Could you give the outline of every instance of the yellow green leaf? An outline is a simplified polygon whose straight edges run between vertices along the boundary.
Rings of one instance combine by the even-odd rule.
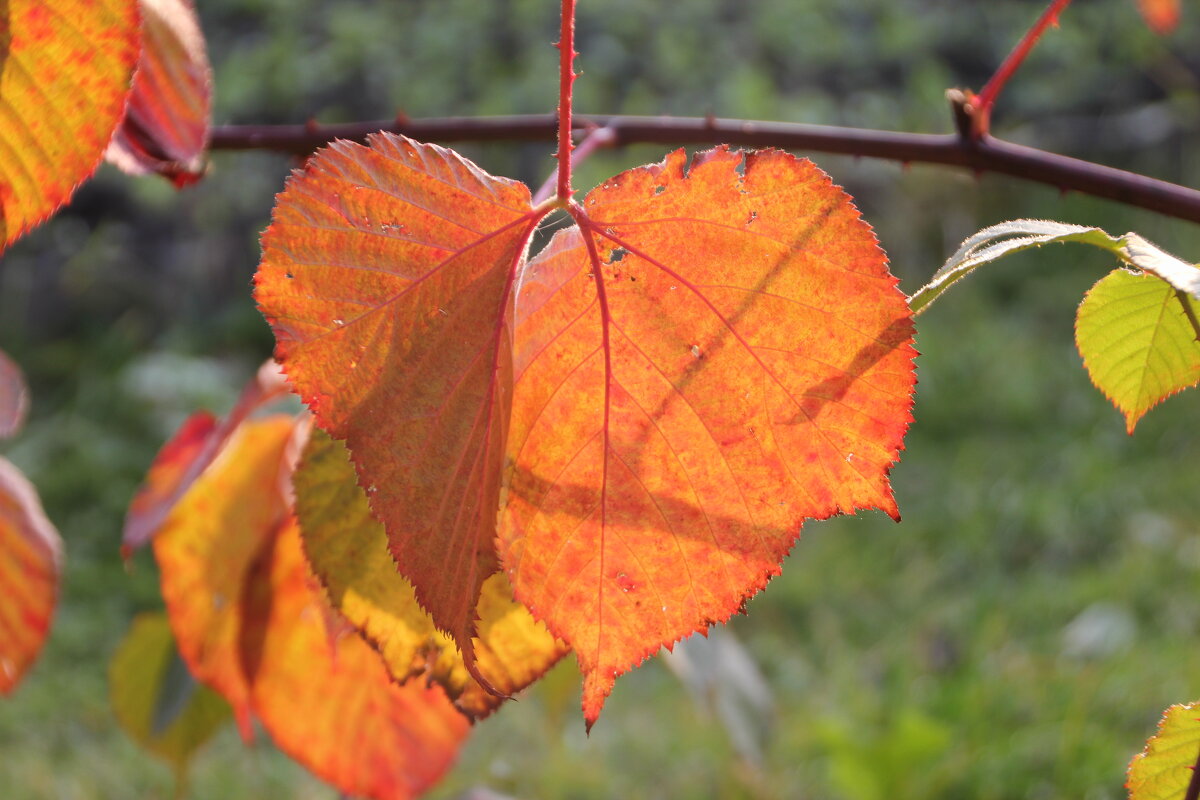
[[[1131,800],[1182,800],[1193,775],[1200,747],[1200,703],[1173,705],[1165,711],[1156,733],[1148,740],[1145,750],[1134,758],[1129,766],[1127,785]]]
[[[1128,431],[1132,433],[1139,419],[1151,408],[1173,393],[1195,385],[1200,379],[1200,333],[1195,323],[1200,304],[1188,294],[1179,291],[1157,276],[1118,269],[1097,282],[1087,294],[1079,308],[1076,325],[1076,342],[1086,368],[1094,384],[1126,417]]]
[[[231,708],[217,693],[196,682],[179,656],[167,617],[162,613],[146,613],[135,618],[128,632],[114,654],[109,666],[110,702],[118,722],[139,745],[170,763],[182,775],[192,754],[212,736],[231,716]]]
[[[425,672],[444,687],[462,711],[477,718],[490,712],[502,701],[470,677],[453,641],[435,628],[432,618],[418,604],[413,586],[398,571],[382,525],[371,516],[366,494],[358,484],[344,444],[315,427],[300,465],[295,473],[296,503],[306,552],[334,607],[378,647],[394,679],[401,681]],[[536,680],[568,650],[514,598],[506,574],[498,571],[485,580],[476,610],[479,620],[475,651],[479,669],[494,688],[505,694],[513,694]]]

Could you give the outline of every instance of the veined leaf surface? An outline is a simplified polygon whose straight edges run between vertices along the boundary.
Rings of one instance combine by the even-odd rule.
[[[0,50],[4,69],[0,70],[0,250],[51,215],[68,200],[77,185],[90,176],[100,161],[123,112],[139,50],[138,0],[8,0],[0,17]]]
[[[215,688],[230,702],[244,737],[250,737],[250,687],[241,662],[239,645],[245,618],[243,595],[248,577],[278,527],[285,522],[289,512],[281,490],[282,459],[295,424],[291,416],[279,415],[246,422],[235,432],[228,445],[174,507],[153,542],[163,594],[180,652],[197,679]]]
[[[1093,384],[1125,415],[1128,432],[1132,434],[1137,423],[1147,411],[1170,395],[1200,383],[1200,325],[1196,321],[1200,311],[1200,302],[1155,276],[1117,269],[1096,283],[1088,292],[1078,310],[1076,325],[1076,343]]]
[[[451,703],[440,686],[413,679],[401,686],[393,681],[379,655],[359,635],[338,620],[309,570],[300,543],[298,526],[292,523],[279,530],[249,587],[247,608],[250,623],[243,635],[243,653],[252,682],[255,711],[279,747],[346,794],[378,800],[407,800],[432,787],[451,766],[470,728],[468,720]]]
[[[57,598],[62,556],[62,544],[58,532],[46,517],[35,489],[20,471],[7,460],[0,458],[0,585],[3,589],[0,593],[0,695],[10,693],[39,653],[49,629]]]
[[[126,172],[137,175],[156,172],[183,186],[198,180],[204,170],[204,159],[209,135],[212,85],[204,38],[191,0],[140,0],[143,24],[143,45],[125,116],[113,137],[106,154],[108,160]]]
[[[392,552],[437,626],[451,635],[472,667],[476,604],[484,581],[498,569],[494,538],[509,417],[512,347],[509,315],[515,274],[537,219],[524,184],[492,177],[450,150],[379,133],[365,146],[339,141],[314,155],[278,198],[256,282],[256,299],[276,333],[276,356],[321,427],[346,443],[374,512],[385,526]]]
[[[1149,739],[1143,752],[1134,757],[1129,767],[1127,784],[1130,800],[1183,800],[1187,788],[1193,777],[1194,767],[1200,760],[1200,703],[1172,705],[1165,711],[1154,736]]]
[[[358,484],[344,445],[315,428],[294,477],[296,508],[305,549],[314,572],[324,586],[331,605],[378,648],[392,676],[400,682],[423,675],[441,684],[462,711],[477,719],[494,710],[503,700],[485,689],[470,676],[454,643],[436,629],[431,617],[418,605],[412,585],[400,574],[388,548],[384,528],[370,515],[366,495]],[[480,670],[492,688],[506,695],[514,694],[544,674],[567,650],[515,600],[506,575],[501,570],[485,580],[476,611],[480,620],[474,648]]]
[[[585,674],[584,711],[590,725],[617,677],[666,644],[725,620],[776,575],[804,520],[875,507],[899,516],[887,479],[909,421],[914,378],[911,316],[874,236],[844,193],[811,163],[777,151],[742,154],[721,148],[697,155],[688,172],[683,151],[609,180],[586,196],[584,228],[564,231],[528,266],[517,302],[516,371],[505,512],[499,538],[517,597],[574,649]]]

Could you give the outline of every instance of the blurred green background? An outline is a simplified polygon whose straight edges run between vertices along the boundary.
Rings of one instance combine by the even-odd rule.
[[[1168,703],[1200,699],[1200,513],[1200,429],[1195,392],[1166,401],[1126,437],[1123,420],[1090,385],[1071,342],[1074,310],[1086,288],[1114,265],[1098,251],[1052,247],[985,270],[920,319],[917,417],[893,479],[905,521],[898,526],[877,513],[809,524],[779,578],[727,627],[742,644],[689,650],[693,668],[733,654],[732,677],[691,692],[657,659],[621,680],[592,736],[584,737],[575,668],[568,664],[478,728],[438,798],[481,787],[521,798],[1122,798],[1125,766]],[[42,658],[13,697],[0,702],[0,794],[14,800],[171,797],[173,776],[117,730],[106,696],[106,662],[135,612],[161,606],[152,562],[142,555],[126,573],[117,552],[123,509],[159,445],[195,407],[226,411],[241,383],[270,352],[271,335],[251,303],[250,282],[273,198],[294,162],[269,153],[216,153],[209,178],[186,191],[103,168],[65,211],[0,258],[0,343],[29,373],[34,403],[30,426],[0,450],[31,476],[68,545],[67,572],[56,625]],[[948,133],[947,87],[978,87],[1045,4],[1036,0],[681,0],[583,0],[579,13],[578,111],[730,116]],[[206,0],[198,3],[215,70],[217,123],[331,121],[431,115],[547,112],[555,107],[557,4],[551,0]],[[1167,39],[1149,33],[1129,0],[1093,0],[1072,5],[1003,95],[994,117],[998,136],[1199,186],[1200,8],[1186,2],[1184,26]],[[1197,226],[1007,178],[815,154],[815,159],[854,195],[911,293],[970,232],[1006,218],[1043,217],[1140,233],[1189,260],[1200,258]],[[229,728],[195,759],[189,795],[196,798],[332,798],[337,795],[265,743],[247,751]],[[539,184],[552,167],[550,144],[462,146],[485,169]],[[623,168],[661,158],[662,149],[639,147],[594,156],[577,174],[582,189]]]

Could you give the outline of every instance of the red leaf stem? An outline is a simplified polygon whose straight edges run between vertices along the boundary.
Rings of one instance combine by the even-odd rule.
[[[983,138],[989,131],[991,110],[999,93],[1049,27],[1056,25],[1060,14],[1071,0],[1052,0],[1042,15],[1005,59],[978,95],[974,102],[973,135],[975,139]]]
[[[573,64],[576,53],[574,47],[575,11],[575,0],[563,0],[562,5],[561,34],[558,46],[560,53],[560,90],[557,158],[559,162],[557,196],[560,201],[567,201],[572,194],[571,181],[571,152],[573,148],[572,133],[572,89],[575,76]]]
[[[570,161],[572,168],[577,167],[593,153],[597,150],[606,147],[611,147],[616,143],[617,139],[615,132],[609,127],[593,128],[579,144],[573,148]],[[533,196],[532,203],[535,207],[555,196],[558,176],[557,166],[552,174]]]

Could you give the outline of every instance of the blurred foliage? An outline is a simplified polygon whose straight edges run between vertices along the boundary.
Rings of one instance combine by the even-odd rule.
[[[809,525],[780,578],[731,625],[767,674],[778,709],[761,765],[743,763],[716,721],[655,663],[622,680],[590,739],[584,737],[573,665],[567,664],[478,730],[441,797],[481,784],[521,797],[986,798],[1121,798],[1124,767],[1168,704],[1200,697],[1200,652],[1190,640],[1200,625],[1196,393],[1167,400],[1127,438],[1120,417],[1088,383],[1072,345],[1073,312],[1086,288],[1113,266],[1102,253],[1046,248],[979,275],[920,320],[917,420],[894,478],[905,522],[897,527],[877,514]],[[0,706],[0,783],[13,800],[169,797],[172,776],[118,732],[105,696],[105,663],[135,612],[161,606],[152,564],[140,556],[127,575],[116,553],[124,507],[162,440],[198,405],[223,411],[272,343],[249,295],[261,232],[292,161],[255,152],[216,154],[207,180],[179,194],[161,180],[132,180],[105,167],[64,213],[17,244],[0,261],[0,344],[30,373],[34,405],[30,427],[2,450],[35,480],[69,550],[65,593],[48,649],[19,692]],[[582,112],[737,116],[936,132],[952,129],[944,89],[979,86],[1045,4],[1036,0],[964,3],[941,0],[691,0],[677,3],[581,2],[577,107]],[[547,112],[554,108],[557,4],[551,0],[206,0],[198,5],[215,69],[218,123],[332,121],[410,116]],[[1145,29],[1130,0],[1096,0],[1071,6],[1000,99],[993,122],[1004,138],[1199,186],[1200,54],[1200,13],[1188,6],[1182,29],[1162,40]],[[854,195],[911,292],[968,233],[1003,219],[1038,216],[1142,234],[1187,259],[1200,254],[1197,226],[1009,179],[818,154],[814,158]],[[229,730],[194,763],[192,797],[333,797],[269,746],[247,751]],[[552,167],[550,143],[462,147],[488,170],[538,184]],[[599,153],[578,172],[581,190],[624,168],[663,157],[656,147]]]

